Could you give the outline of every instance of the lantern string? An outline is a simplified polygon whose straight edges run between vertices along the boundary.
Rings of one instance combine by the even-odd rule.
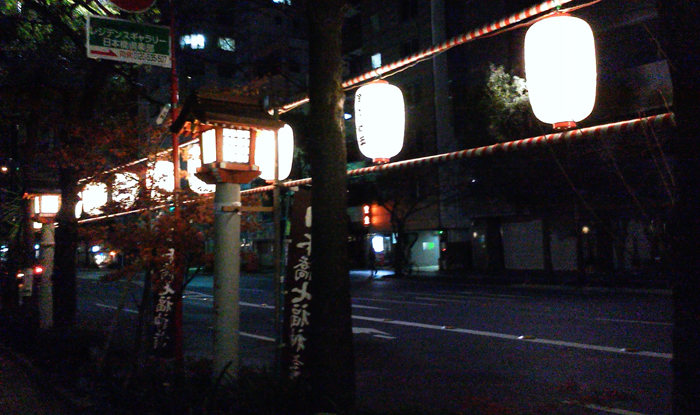
[[[438,164],[465,159],[489,156],[520,150],[524,150],[539,146],[562,143],[568,141],[599,138],[607,134],[628,132],[647,127],[675,127],[675,118],[673,112],[607,124],[589,127],[563,132],[545,135],[480,147],[409,160],[394,162],[347,171],[348,176],[360,176],[373,173],[382,173],[397,170],[422,167],[427,165]],[[242,191],[240,195],[248,195],[268,192],[274,190],[275,186],[283,188],[290,188],[312,184],[312,178],[305,178],[281,182],[276,185],[268,185]],[[97,221],[146,211],[166,208],[170,205],[165,204],[156,207],[139,209],[79,220],[79,224]]]
[[[408,160],[394,162],[346,171],[348,176],[359,176],[372,173],[381,173],[396,170],[420,167],[433,164],[440,164],[457,160],[489,156],[541,146],[576,140],[598,138],[610,133],[620,133],[632,131],[648,126],[657,127],[675,126],[675,120],[673,112],[657,115],[573,130],[485,146]],[[278,185],[286,188],[309,184],[311,184],[311,178],[283,182]],[[267,192],[273,190],[274,186],[270,185],[242,191],[241,194],[251,194]]]
[[[478,29],[459,35],[448,40],[439,45],[435,45],[398,61],[380,67],[354,78],[348,80],[342,83],[342,89],[348,90],[358,86],[369,80],[374,80],[378,78],[390,76],[398,70],[410,66],[414,65],[422,61],[433,57],[456,46],[463,44],[496,32],[502,32],[503,29],[551,10],[562,4],[571,2],[575,0],[550,0],[529,8],[493,23],[485,25]],[[310,101],[307,96],[297,101],[287,104],[278,109],[280,114],[287,112]]]

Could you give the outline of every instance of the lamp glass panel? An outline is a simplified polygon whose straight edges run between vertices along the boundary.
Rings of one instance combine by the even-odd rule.
[[[373,159],[388,159],[398,154],[403,146],[405,122],[405,109],[403,95],[399,88],[386,82],[375,82],[363,86],[357,90],[355,98],[355,120],[358,145],[361,152],[367,157]]]
[[[257,165],[261,173],[260,177],[265,180],[274,180],[274,145],[275,135],[274,131],[267,130],[259,132],[256,138],[255,165]],[[292,168],[294,152],[294,140],[293,129],[288,125],[286,125],[278,131],[278,140],[279,180],[284,180],[289,177]]]
[[[216,162],[216,133],[214,129],[210,129],[202,133],[201,140],[203,149],[202,150],[202,160],[203,164],[208,164]]]
[[[40,204],[39,210],[40,209],[37,213],[53,215],[57,214],[60,208],[60,195],[42,195],[38,197],[40,198],[39,206]]]
[[[596,93],[596,57],[593,33],[589,25],[581,19],[566,15],[557,15],[542,20],[531,26],[525,36],[525,68],[530,101],[535,116],[542,121],[550,124],[581,121],[591,113],[594,106]]]
[[[244,130],[224,128],[223,131],[222,156],[224,162],[241,163],[246,164],[250,163],[250,130]]]
[[[195,144],[188,149],[190,156],[187,162],[188,183],[191,190],[199,194],[206,194],[215,192],[216,185],[207,184],[196,176],[195,174],[197,170],[202,164],[200,156],[201,152],[199,144]]]

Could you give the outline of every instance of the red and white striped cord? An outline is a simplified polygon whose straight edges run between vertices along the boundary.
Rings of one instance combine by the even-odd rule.
[[[532,17],[556,8],[574,0],[550,0],[497,21],[452,38],[441,44],[433,46],[403,59],[380,67],[342,83],[343,89],[349,89],[368,80],[372,80],[436,55],[454,47],[488,35]],[[310,98],[306,97],[302,99],[285,105],[279,109],[279,114],[284,113],[308,102]]]
[[[412,168],[434,164],[439,164],[452,161],[494,155],[501,153],[523,150],[539,146],[562,143],[568,141],[598,138],[608,134],[628,132],[647,127],[668,127],[674,125],[674,113],[669,113],[596,126],[534,137],[486,146],[414,159],[389,163],[347,171],[348,176],[358,176],[373,173]],[[310,178],[279,183],[283,187],[293,187],[312,183]],[[271,185],[243,191],[242,194],[248,194],[261,193],[273,190],[275,186]]]

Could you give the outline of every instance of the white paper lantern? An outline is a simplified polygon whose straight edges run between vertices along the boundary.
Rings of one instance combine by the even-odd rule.
[[[140,190],[140,185],[138,176],[133,173],[127,172],[125,173],[117,173],[114,179],[112,197],[113,201],[120,204],[124,208],[128,209],[134,204]]]
[[[256,138],[255,163],[261,172],[260,178],[270,181],[274,179],[274,145],[275,135],[274,131],[267,130],[259,132]],[[287,124],[278,131],[278,140],[279,180],[284,180],[289,177],[292,168],[294,151],[294,137],[292,128]]]
[[[212,184],[207,184],[196,176],[197,169],[202,166],[200,144],[194,144],[188,149],[190,157],[187,163],[188,183],[191,190],[199,194],[206,194],[215,192],[216,185]]]
[[[586,21],[561,13],[537,22],[529,28],[525,38],[525,68],[530,101],[535,116],[543,122],[551,124],[558,129],[575,127],[575,123],[584,119],[591,113],[595,102],[596,88],[596,59],[593,33]]]
[[[102,183],[88,183],[81,193],[81,198],[84,212],[91,215],[97,215],[103,213],[101,209],[108,201],[108,188],[106,184]]]
[[[357,90],[355,98],[355,116],[356,132],[359,148],[363,155],[377,162],[386,162],[401,151],[403,144],[405,124],[405,109],[403,95],[399,88],[384,81],[378,81],[362,86]]]
[[[147,184],[151,190],[151,198],[158,199],[163,197],[162,192],[169,193],[174,191],[174,167],[172,162],[159,160],[154,165],[147,175]]]

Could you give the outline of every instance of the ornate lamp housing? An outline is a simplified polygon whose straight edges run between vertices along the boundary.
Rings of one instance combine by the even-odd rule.
[[[399,88],[384,81],[377,81],[362,86],[356,91],[355,100],[355,116],[356,132],[359,149],[365,156],[377,163],[388,162],[390,158],[396,156],[401,150],[403,146],[405,123],[405,107],[402,93]]]
[[[583,20],[564,13],[560,13],[539,21],[532,25],[528,30],[525,37],[525,68],[530,101],[535,116],[542,121],[553,125],[554,129],[566,129],[575,127],[576,123],[590,115],[594,106],[596,93],[596,59],[593,33],[589,25]]]
[[[31,196],[32,200],[32,216],[35,221],[43,223],[49,223],[54,221],[55,217],[58,213],[61,205],[61,198],[60,194],[47,193],[45,194],[36,194]]]
[[[279,130],[285,124],[275,119],[262,107],[258,99],[251,97],[222,97],[211,95],[195,94],[186,101],[180,114],[171,127],[172,132],[185,131],[199,137],[201,153],[202,166],[197,169],[196,177],[209,184],[222,183],[248,183],[261,175],[260,169],[255,165],[256,139],[261,132]]]

